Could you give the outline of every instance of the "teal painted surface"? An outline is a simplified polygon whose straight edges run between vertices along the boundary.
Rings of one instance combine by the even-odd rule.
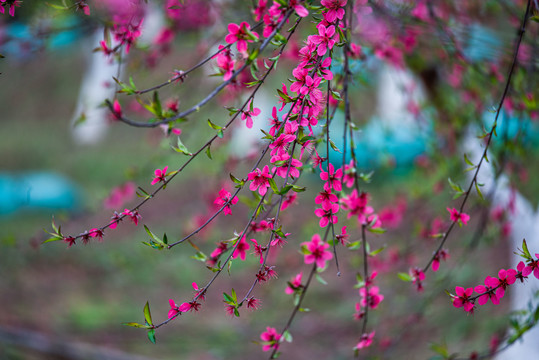
[[[58,174],[47,172],[29,172],[20,174],[4,173],[0,173],[0,215],[6,215],[23,209],[34,210],[62,210],[73,211],[78,208],[80,201],[80,191],[73,182]]]

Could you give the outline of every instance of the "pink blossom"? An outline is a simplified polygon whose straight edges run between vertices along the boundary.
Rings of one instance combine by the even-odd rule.
[[[449,256],[449,255],[446,249],[442,249],[435,254],[432,263],[432,269],[435,273],[439,268],[440,259],[441,260],[446,260]]]
[[[315,209],[315,215],[321,218],[319,222],[319,227],[326,227],[330,223],[335,224],[338,222],[338,218],[335,214],[339,211],[339,205],[332,203],[324,203],[321,208]]]
[[[253,124],[253,120],[252,120],[251,116],[257,116],[260,114],[261,110],[258,108],[253,108],[252,110],[248,110],[248,111],[243,110],[241,114],[241,118],[242,120],[246,120],[246,124],[247,128],[252,128]],[[250,109],[251,107],[252,99],[246,107]]]
[[[138,225],[138,222],[141,217],[138,211],[137,210],[131,211],[129,209],[125,209],[122,213],[122,215],[124,215],[130,217],[130,218],[135,225]]]
[[[262,20],[264,14],[267,10],[267,0],[259,0],[257,5],[253,12],[255,16],[255,21],[259,21]]]
[[[294,9],[296,13],[299,17],[304,17],[308,16],[309,13],[307,9],[303,6],[299,4],[300,0],[289,0],[289,7]]]
[[[497,288],[500,283],[499,279],[487,276],[484,282],[485,286],[481,285],[474,287],[475,292],[479,294],[477,301],[479,305],[483,305],[487,303],[490,298],[493,304],[498,305],[499,303],[499,298],[493,289]]]
[[[270,185],[268,180],[272,178],[269,172],[269,167],[266,165],[261,172],[258,168],[256,170],[248,174],[248,180],[254,181],[250,185],[249,189],[252,191],[256,191],[258,189],[259,194],[262,196],[266,195],[267,190]]]
[[[303,286],[301,282],[302,282],[302,271],[295,276],[291,282],[288,282],[288,285],[284,292],[287,294],[292,294],[298,290],[300,290]]]
[[[453,306],[457,308],[463,307],[465,311],[473,313],[474,306],[474,302],[468,299],[472,296],[473,288],[469,288],[465,289],[461,287],[457,286],[455,289],[456,295],[451,295],[453,299]]]
[[[335,26],[333,25],[327,27],[322,24],[317,26],[319,35],[313,35],[309,36],[310,41],[318,46],[317,51],[318,56],[322,56],[326,54],[327,51],[332,49],[337,40],[337,35],[335,30]]]
[[[306,264],[316,263],[317,268],[322,269],[326,266],[326,261],[332,259],[333,255],[328,249],[330,245],[322,242],[320,237],[318,234],[314,234],[310,242],[304,242],[301,244],[305,251],[305,258],[304,260]]]
[[[87,5],[86,0],[80,0],[75,4],[77,10],[82,10],[85,15],[90,16],[90,7]]]
[[[377,308],[381,301],[383,301],[384,297],[383,295],[379,294],[379,288],[376,286],[369,286],[367,291],[366,287],[359,288],[359,293],[362,298],[360,304],[364,307],[369,307],[373,309]],[[368,296],[366,295],[368,291]]]
[[[267,327],[265,332],[263,332],[260,336],[261,340],[263,341],[262,345],[262,350],[264,351],[268,351],[272,349],[276,349],[276,351],[279,347],[279,342],[281,338],[281,334],[277,333],[276,329],[271,327]]]
[[[320,194],[315,197],[315,203],[318,204],[322,204],[322,206],[326,205],[327,206],[331,206],[332,203],[337,203],[338,199],[337,195],[334,194],[329,191],[323,190],[325,191],[318,193]]]
[[[281,211],[285,210],[286,209],[293,204],[297,203],[296,202],[297,197],[297,193],[295,192],[291,192],[287,194],[284,199],[281,206]]]
[[[102,230],[95,228],[94,228],[90,230],[88,234],[91,237],[96,238],[100,241],[104,240],[103,239],[104,234]]]
[[[369,347],[372,344],[375,333],[375,331],[372,332],[366,335],[366,333],[362,334],[360,341],[358,343],[354,348],[356,350],[358,350]]]
[[[422,283],[425,279],[425,273],[420,269],[416,267],[415,268],[411,268],[409,271],[409,275],[410,275],[412,279],[412,283],[416,285],[417,291],[419,292],[423,291],[423,285]]]
[[[169,299],[169,303],[171,308],[168,313],[168,318],[170,319],[174,317],[178,314],[181,314],[181,310],[180,312],[179,307],[173,300],[174,299]]]
[[[223,80],[225,81],[229,80],[232,76],[234,71],[235,61],[232,57],[232,53],[231,53],[230,49],[222,45],[219,45],[219,52],[213,57],[217,57],[217,65],[221,70],[223,74]]]
[[[76,240],[75,238],[71,236],[67,236],[62,239],[64,242],[68,244],[68,247],[70,247],[75,244],[76,244]]]
[[[196,283],[197,282],[193,282],[192,285],[192,286],[195,291],[195,297],[197,297],[204,301],[205,299],[205,290],[200,289]]]
[[[243,237],[239,242],[236,247],[232,256],[233,260],[239,256],[242,261],[245,261],[246,256],[246,252],[249,248],[250,250],[250,245],[245,241],[245,237]]]
[[[221,207],[226,204],[228,204],[224,207],[223,212],[226,216],[232,214],[230,207],[231,205],[235,205],[238,201],[238,197],[231,198],[232,194],[227,191],[223,188],[219,191],[219,196],[215,199],[214,204],[215,204],[220,207]]]
[[[250,297],[247,301],[247,308],[252,310],[256,310],[260,308],[261,304],[260,306],[261,300],[254,297]]]
[[[464,213],[459,213],[459,211],[454,208],[447,208],[447,209],[450,213],[450,217],[451,221],[456,222],[462,222],[462,224],[466,225],[470,218],[470,217],[468,214]]]
[[[335,236],[337,240],[338,241],[344,246],[348,241],[349,235],[346,230],[347,228],[347,226],[343,226],[341,232],[342,233]]]
[[[426,22],[429,20],[428,9],[425,1],[419,1],[411,12],[411,15],[421,20]]]
[[[342,20],[344,16],[345,12],[344,7],[347,3],[347,0],[322,0],[320,4],[328,9],[323,12],[324,18],[328,23],[334,23],[338,19]]]
[[[1,0],[0,3],[0,13],[4,14],[5,10],[4,9],[4,5],[8,5],[9,7],[9,11],[8,11],[10,16],[14,17],[15,11],[15,7],[20,7],[20,4],[23,2],[19,0]]]
[[[116,209],[123,206],[127,202],[131,200],[135,196],[136,190],[135,192],[136,186],[134,182],[128,182],[112,189],[108,197],[103,200],[103,206],[107,209]]]
[[[324,185],[324,190],[331,192],[333,188],[336,191],[342,191],[342,184],[340,179],[342,178],[342,169],[339,168],[335,173],[334,169],[333,164],[329,164],[329,172],[323,171],[321,172],[320,177],[323,180],[327,182]]]
[[[159,182],[165,182],[167,174],[168,166],[165,166],[162,170],[160,169],[156,169],[154,172],[155,177],[154,178],[151,183],[151,185],[153,185]]]
[[[250,26],[247,22],[243,22],[239,25],[235,23],[229,23],[228,28],[229,34],[225,37],[225,41],[229,44],[232,44],[236,42],[237,50],[241,53],[247,53],[247,42],[252,42],[259,37],[257,33],[250,31]]]
[[[113,115],[116,120],[118,120],[122,118],[122,109],[120,104],[116,98],[113,104]]]

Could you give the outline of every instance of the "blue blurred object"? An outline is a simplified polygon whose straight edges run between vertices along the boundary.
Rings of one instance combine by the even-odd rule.
[[[8,40],[2,46],[2,54],[7,57],[24,58],[31,58],[33,52],[43,47],[51,50],[55,50],[68,47],[81,38],[84,34],[81,29],[80,22],[77,16],[72,15],[68,16],[56,17],[52,19],[50,24],[46,24],[51,28],[51,33],[45,36],[38,36],[35,29],[29,24],[16,21],[11,22],[6,25],[4,29],[4,37]]]
[[[16,175],[5,173],[0,173],[0,215],[6,215],[14,212],[20,209],[45,210],[62,210],[73,211],[77,209],[80,202],[80,193],[76,186],[69,180],[61,175],[49,172],[29,172]]]
[[[354,134],[354,143],[356,144],[355,153],[357,160],[357,166],[362,169],[372,169],[379,168],[390,165],[397,170],[406,170],[412,167],[417,156],[427,153],[431,137],[434,136],[432,129],[425,129],[418,125],[398,126],[400,127],[389,126],[376,118],[372,118],[368,124]],[[342,111],[338,110],[335,115],[334,121],[331,127],[331,137],[337,148],[342,151],[344,146],[342,138],[343,129],[342,124],[344,123]],[[330,160],[336,167],[340,167],[342,163],[342,154],[335,151],[330,151]],[[348,163],[352,157],[348,150],[344,161]]]

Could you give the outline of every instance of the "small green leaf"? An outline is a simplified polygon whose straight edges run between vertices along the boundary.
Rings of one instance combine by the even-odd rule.
[[[154,344],[156,344],[155,329],[149,329],[148,332],[148,339]]]
[[[182,153],[189,156],[190,156],[194,155],[190,152],[188,150],[182,142],[179,136],[177,138],[177,148],[173,147],[173,149],[177,152]]]
[[[287,330],[283,333],[282,337],[284,338],[284,341],[291,343],[293,340],[292,336],[288,330]]]
[[[526,259],[532,259],[532,257],[528,249],[526,240],[524,239],[523,238],[522,246],[524,255],[528,258]]]
[[[151,326],[141,324],[134,322],[130,322],[126,323],[122,323],[122,325],[138,328],[142,328],[149,329],[150,327]]]
[[[330,145],[334,151],[341,153],[341,152],[338,148],[333,141],[333,140],[330,139],[330,141],[329,139]]]
[[[327,285],[327,282],[317,273],[316,275],[315,273],[316,280],[322,284],[325,285]]]
[[[408,282],[410,282],[412,281],[412,277],[411,275],[407,273],[400,272],[399,271],[398,276],[401,280]]]
[[[331,90],[332,97],[337,100],[339,101],[343,101],[343,99],[341,97],[339,92]]]
[[[206,154],[209,159],[212,160],[211,149],[210,150],[211,146],[209,144],[208,147],[206,149]]]
[[[462,188],[457,184],[453,182],[449,177],[448,180],[448,181],[451,187],[454,191],[458,193],[462,193],[464,192]]]
[[[370,226],[367,229],[369,232],[377,234],[382,234],[386,232],[386,229],[385,229],[378,227],[374,228]]]
[[[232,305],[235,303],[233,298],[225,292],[223,292],[224,301],[229,304]]]
[[[208,123],[211,128],[215,130],[219,130],[223,128],[222,127],[215,124],[209,119],[208,118]]]
[[[485,200],[484,199],[483,195],[479,187],[480,186],[482,185],[477,183],[479,182],[475,181],[475,186],[477,193],[481,200]]]
[[[469,159],[465,153],[464,155],[464,159],[467,164],[471,166],[475,166]]]
[[[151,315],[150,310],[149,303],[147,300],[147,303],[145,304],[144,311],[143,309],[145,319],[148,325],[152,326],[153,324]]]
[[[385,245],[380,248],[369,253],[369,255],[374,256],[378,254],[384,250],[387,246]]]
[[[278,194],[279,192],[279,190],[273,178],[269,178],[271,179],[268,179],[268,181],[270,185],[270,186],[274,193]]]

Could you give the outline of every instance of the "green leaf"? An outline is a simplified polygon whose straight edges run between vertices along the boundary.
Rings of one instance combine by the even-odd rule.
[[[194,255],[190,257],[198,261],[205,262],[209,259],[208,258],[203,252],[199,251]]]
[[[141,324],[134,322],[129,322],[127,323],[122,323],[122,325],[138,328],[142,328],[149,329],[151,326]]]
[[[368,229],[367,230],[372,233],[378,234],[382,234],[386,232],[386,229],[380,228],[381,227],[374,228],[370,226],[366,228]]]
[[[254,61],[258,56],[259,54],[259,49],[257,48],[252,51],[253,52],[249,55],[248,59],[248,63],[250,63],[254,64],[253,60]],[[251,75],[255,71],[257,70],[251,67]],[[258,80],[259,79],[255,76],[252,77],[256,80]]]
[[[224,300],[227,303],[231,305],[235,304],[234,299],[229,295],[225,292],[223,292]]]
[[[485,200],[484,199],[483,195],[479,187],[480,186],[482,186],[482,184],[478,184],[477,180],[476,182],[475,180],[475,186],[477,193],[481,200]]]
[[[235,183],[238,184],[243,185],[244,183],[244,181],[237,178],[233,175],[230,173],[229,175],[231,180]]]
[[[149,236],[154,240],[159,243],[163,243],[163,241],[159,238],[152,232],[151,231],[145,224],[144,227]]]
[[[69,7],[54,4],[46,3],[46,5],[47,5],[54,9],[59,10],[67,10],[68,8]]]
[[[210,150],[211,146],[212,145],[208,145],[208,147],[206,149],[206,154],[209,159],[212,160],[211,149]]]
[[[138,189],[136,193],[137,196],[147,198],[151,197],[151,195],[146,192],[143,188],[139,187],[138,188]]]
[[[341,97],[339,92],[331,90],[332,97],[337,100],[339,101],[343,101],[343,99]]]
[[[284,341],[291,343],[293,340],[292,336],[288,330],[287,330],[283,333],[282,337],[284,338]]]
[[[446,358],[449,356],[448,350],[446,344],[431,344],[430,346],[431,350],[438,354],[439,354]]]
[[[235,114],[239,112],[239,109],[231,107],[226,107],[226,108],[229,112],[229,116],[235,115]]]
[[[330,145],[334,151],[341,153],[341,152],[338,148],[333,141],[333,140],[330,139],[330,141],[329,139]]]
[[[296,192],[304,192],[306,189],[306,187],[296,186],[298,185],[293,185],[292,188],[293,191]]]
[[[149,329],[148,332],[148,339],[154,344],[156,344],[155,329]]]
[[[458,193],[462,193],[464,192],[462,188],[457,184],[453,182],[449,177],[448,180],[448,181],[451,187],[454,191]]]
[[[148,325],[152,326],[153,324],[150,311],[149,303],[148,300],[146,304],[145,303],[144,311],[143,309],[145,319]]]
[[[527,259],[532,259],[532,257],[528,249],[526,240],[524,239],[523,238],[522,246],[524,255],[525,255]]]
[[[400,272],[399,271],[398,276],[401,280],[408,282],[410,282],[412,281],[412,277],[411,275],[407,273]]]
[[[208,124],[212,129],[217,130],[223,129],[222,128],[222,127],[215,124],[209,119],[208,120],[207,119],[208,123]]]
[[[369,255],[374,256],[378,254],[384,250],[387,246],[385,245],[380,248],[369,253]]]
[[[465,153],[464,155],[464,159],[467,164],[475,168],[475,166],[469,159]]]
[[[288,193],[293,187],[293,185],[289,184],[285,186],[277,193],[280,195],[284,195]]]
[[[270,185],[270,186],[274,193],[278,194],[279,192],[279,190],[273,178],[269,178],[271,179],[268,179],[268,181]]]
[[[182,142],[179,136],[177,138],[177,148],[173,147],[172,148],[177,152],[185,154],[186,155],[190,156],[194,155],[190,152],[188,150]]]
[[[154,114],[159,118],[163,118],[162,110],[162,106],[160,101],[159,96],[157,91],[154,91],[153,96],[153,100],[152,105],[154,109]]]
[[[315,273],[316,280],[322,284],[325,285],[327,285],[327,282],[317,273],[316,275]]]

